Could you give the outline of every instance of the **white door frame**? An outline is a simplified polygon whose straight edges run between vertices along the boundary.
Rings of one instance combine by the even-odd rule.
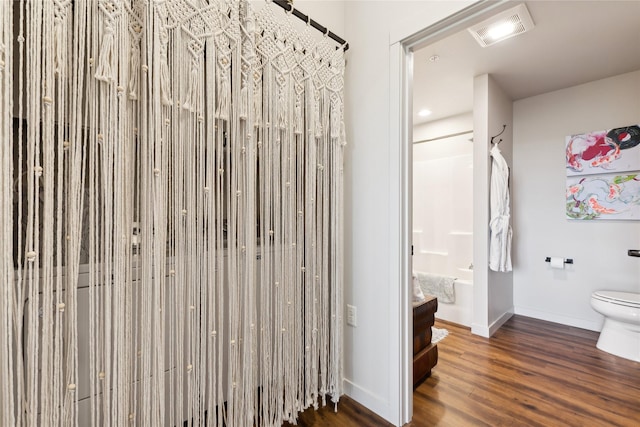
[[[467,27],[508,4],[508,0],[500,0],[496,1],[482,0],[408,37],[394,39],[393,34],[391,38],[389,61],[390,76],[389,121],[390,185],[389,210],[390,220],[390,245],[398,256],[390,262],[390,283],[400,283],[406,286],[398,286],[395,298],[390,298],[390,312],[392,317],[398,319],[398,340],[390,339],[391,344],[397,343],[399,351],[398,383],[400,414],[399,425],[403,425],[411,421],[413,410],[413,375],[412,300],[411,281],[412,261],[411,256],[412,230],[412,136],[413,50],[435,42]]]

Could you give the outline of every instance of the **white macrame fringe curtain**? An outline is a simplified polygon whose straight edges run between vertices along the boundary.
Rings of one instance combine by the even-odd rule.
[[[0,426],[69,426],[181,425],[278,426],[309,406],[325,405],[327,396],[336,403],[342,392],[343,174],[344,127],[343,118],[344,52],[310,28],[297,30],[291,17],[269,4],[256,11],[246,0],[0,0],[0,199],[0,275]]]

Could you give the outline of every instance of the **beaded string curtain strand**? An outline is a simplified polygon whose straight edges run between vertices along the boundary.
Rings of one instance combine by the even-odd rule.
[[[295,421],[299,411],[337,401],[342,394],[343,172],[345,137],[343,114],[344,52],[332,39],[297,23],[269,2],[258,9],[245,0],[61,0],[45,1],[0,2],[0,198],[5,201],[0,209],[0,276],[0,425],[36,426],[178,425],[276,426]]]

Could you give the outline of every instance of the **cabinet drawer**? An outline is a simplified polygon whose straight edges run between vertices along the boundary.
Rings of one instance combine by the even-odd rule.
[[[413,354],[415,355],[431,343],[432,333],[431,327],[433,326],[435,319],[435,313],[437,309],[437,298],[431,297],[421,304],[413,307]]]
[[[429,344],[426,348],[414,356],[413,365],[413,378],[414,386],[420,381],[430,375],[432,368],[437,364],[438,358],[438,352],[437,345],[433,344]]]

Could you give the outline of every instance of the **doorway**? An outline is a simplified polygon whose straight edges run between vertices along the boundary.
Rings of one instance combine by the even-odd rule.
[[[395,213],[397,217],[391,217],[392,222],[396,221],[400,226],[398,245],[400,253],[400,267],[398,273],[402,283],[407,284],[399,289],[401,305],[399,309],[401,329],[400,343],[402,347],[400,392],[400,425],[411,421],[413,406],[412,357],[412,295],[411,288],[413,264],[411,253],[411,246],[413,238],[413,184],[412,180],[413,166],[412,144],[413,140],[413,122],[412,115],[413,107],[410,102],[412,96],[414,51],[454,34],[506,6],[501,2],[480,2],[460,11],[404,40],[390,46],[390,65],[392,78],[390,88],[390,124],[391,134],[397,135],[398,149],[397,170],[391,170],[391,176],[397,176],[400,195],[398,202],[399,209]],[[474,305],[478,298],[474,294]],[[391,186],[397,184],[392,181]]]

